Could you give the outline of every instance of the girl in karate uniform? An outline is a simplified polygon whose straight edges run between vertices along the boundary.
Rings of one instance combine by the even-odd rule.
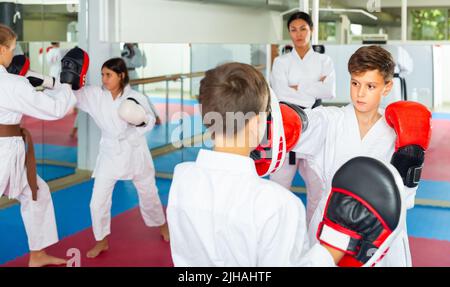
[[[16,34],[8,27],[0,24],[0,156],[0,196],[5,195],[20,202],[21,206],[20,210],[27,235],[30,252],[29,265],[34,267],[65,264],[66,260],[48,255],[43,249],[58,242],[58,237],[53,205],[48,185],[35,173],[35,166],[33,148],[30,134],[26,130],[19,128],[23,114],[43,120],[56,120],[62,118],[75,104],[76,100],[69,84],[62,84],[54,91],[54,95],[50,96],[42,92],[37,92],[25,77],[7,73],[6,69],[11,63],[16,45]],[[28,151],[24,141],[25,139],[28,146]],[[9,234],[2,234],[3,237]]]
[[[270,79],[270,83],[280,102],[283,101],[305,108],[311,108],[315,103],[318,100],[335,98],[335,74],[333,62],[329,56],[315,52],[311,46],[310,40],[313,27],[313,23],[309,15],[303,12],[296,12],[289,18],[287,27],[294,46],[292,52],[283,55],[276,58],[274,62]],[[316,194],[310,191],[321,190],[321,181],[318,177],[318,172],[316,168],[313,164],[308,164],[308,159],[296,159],[291,156],[291,160],[285,162],[282,167],[278,172],[271,175],[270,179],[280,184],[289,190],[298,169],[305,180],[307,192],[307,221],[308,223],[316,206],[320,198],[320,193]]]
[[[140,212],[146,225],[150,227],[159,226],[164,240],[168,242],[169,238],[167,225],[155,181],[155,171],[151,155],[144,135],[154,127],[155,119],[147,101],[143,95],[134,90],[128,85],[129,81],[127,69],[123,59],[115,58],[105,62],[102,67],[102,79],[103,87],[93,86],[88,86],[75,93],[78,101],[77,107],[91,116],[101,130],[102,136],[100,142],[100,148],[93,176],[95,180],[90,206],[94,237],[98,243],[87,253],[87,257],[94,258],[104,251],[108,250],[108,236],[110,232],[112,193],[117,180],[132,180],[138,192]],[[119,109],[122,102],[132,97],[145,109],[145,125],[139,127],[128,123],[119,116]]]

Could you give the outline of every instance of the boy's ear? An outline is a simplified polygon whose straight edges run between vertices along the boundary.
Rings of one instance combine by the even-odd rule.
[[[249,119],[247,123],[247,128],[249,132],[250,135],[256,135],[258,131],[258,128],[259,120],[257,116],[254,116]]]
[[[393,87],[393,80],[391,79],[386,85],[384,90],[383,95],[384,96],[388,95],[391,91]]]
[[[261,135],[261,131],[262,132],[260,127],[262,126],[262,118],[257,115],[251,118],[250,118],[247,124],[248,134],[250,136],[249,140],[249,144],[252,149],[256,148],[259,144],[263,135]]]

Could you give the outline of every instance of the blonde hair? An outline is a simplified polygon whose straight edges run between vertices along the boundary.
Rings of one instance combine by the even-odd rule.
[[[5,25],[1,24],[0,25],[0,45],[6,46],[8,47],[11,45],[12,41],[16,39],[17,37],[17,36],[13,30],[9,27]]]

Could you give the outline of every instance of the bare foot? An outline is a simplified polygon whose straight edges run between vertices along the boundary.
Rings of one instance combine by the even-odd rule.
[[[97,241],[96,245],[90,250],[88,251],[86,256],[89,258],[94,258],[98,256],[101,253],[108,250],[109,248],[108,239],[106,238],[102,239],[104,240],[98,241]]]
[[[160,230],[161,236],[162,236],[164,241],[169,242],[170,240],[168,225],[166,222],[165,224],[164,224],[160,226]]]
[[[44,250],[39,250],[41,251],[30,251],[30,254],[28,266],[31,267],[41,267],[49,265],[62,265],[67,263],[66,259],[59,258],[52,256],[48,255]]]

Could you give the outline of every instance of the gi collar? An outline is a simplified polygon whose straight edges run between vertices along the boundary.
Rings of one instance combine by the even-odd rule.
[[[199,166],[211,169],[227,171],[230,171],[230,173],[249,173],[255,176],[258,176],[255,166],[254,161],[249,157],[228,153],[201,149],[198,154],[196,162]]]
[[[300,56],[295,49],[294,47],[293,54],[293,56],[294,54],[296,58],[302,61],[308,60],[307,59],[312,55],[314,54],[312,53],[316,53],[315,52],[312,47],[313,46],[311,46],[303,58],[303,60]]]

